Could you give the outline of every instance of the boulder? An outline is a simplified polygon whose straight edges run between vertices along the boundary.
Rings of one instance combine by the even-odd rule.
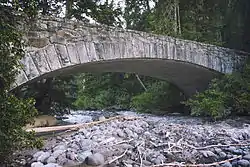
[[[85,160],[86,164],[89,165],[96,166],[104,164],[105,160],[103,155],[99,153],[94,153],[96,154],[89,155]]]
[[[40,162],[33,162],[31,165],[31,167],[44,167],[44,164]]]

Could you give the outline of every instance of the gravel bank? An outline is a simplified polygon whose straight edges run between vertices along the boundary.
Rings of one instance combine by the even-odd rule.
[[[80,130],[76,132],[48,138],[44,147],[42,150],[29,150],[22,152],[19,156],[20,166],[43,167],[70,166],[74,167],[81,166],[118,166],[123,167],[158,166],[176,166],[183,166],[186,164],[208,164],[216,162],[222,162],[210,166],[218,166],[231,167],[233,166],[250,167],[250,127],[249,120],[245,119],[239,120],[229,120],[215,123],[207,122],[201,119],[181,116],[169,116],[161,117],[143,114],[137,114],[130,112],[119,112],[120,115],[130,115],[141,118],[132,120],[125,120],[119,119]],[[97,118],[104,119],[101,112],[88,112],[84,115],[91,121]],[[109,115],[106,113],[106,117],[117,115],[113,113]]]

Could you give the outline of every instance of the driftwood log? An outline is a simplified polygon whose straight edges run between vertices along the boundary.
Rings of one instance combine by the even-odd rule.
[[[88,123],[83,123],[71,125],[56,126],[48,127],[31,128],[26,129],[26,131],[33,131],[37,133],[46,133],[50,132],[67,131],[74,131],[79,130],[79,129],[88,127],[103,123],[108,122],[114,120],[130,120],[139,119],[139,117],[119,116],[115,116],[117,117],[113,117],[106,119],[98,121],[96,121]]]

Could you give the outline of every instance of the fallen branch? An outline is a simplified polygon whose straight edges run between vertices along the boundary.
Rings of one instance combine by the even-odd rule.
[[[119,156],[116,157],[108,162],[107,164],[110,164],[116,161],[126,155],[126,154],[128,150],[127,148],[124,153]]]
[[[135,139],[132,139],[128,140],[124,140],[116,143],[110,146],[114,146],[119,145],[124,143],[128,143],[134,140]]]
[[[137,150],[139,154],[140,162],[140,167],[142,167],[143,163],[142,165],[142,161],[141,150],[140,152],[139,147],[137,147]]]
[[[187,144],[183,144],[191,148],[198,150],[202,150],[216,147],[222,147],[237,146],[250,146],[250,143],[246,143],[236,144],[220,145],[211,145],[203,147],[197,147],[190,145],[186,143]]]
[[[216,162],[208,164],[190,164],[174,163],[168,163],[156,165],[150,166],[153,167],[165,167],[170,166],[175,167],[173,166],[184,167],[208,167],[222,164],[228,162],[241,158],[242,158],[242,155],[229,159],[218,162]]]
[[[76,124],[72,125],[56,126],[50,127],[46,127],[34,128],[26,129],[26,131],[35,131],[37,133],[51,132],[62,131],[76,131],[80,129],[80,128],[84,128],[92,126],[103,123],[114,120],[118,119],[119,120],[131,120],[140,119],[136,117],[120,116],[115,116],[117,117],[112,117],[104,120],[98,121],[87,123]]]

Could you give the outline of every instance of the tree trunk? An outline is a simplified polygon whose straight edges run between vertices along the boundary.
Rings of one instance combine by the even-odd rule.
[[[147,91],[147,89],[145,85],[144,85],[142,81],[136,73],[136,77],[137,79],[140,83],[141,84],[145,91]]]
[[[177,13],[176,11],[177,15],[177,25],[178,31],[178,35],[181,35],[181,20],[180,22],[181,18],[180,20],[180,14],[179,1],[177,0],[176,3],[176,7]]]
[[[66,3],[66,18],[69,18],[67,19],[71,18],[72,14],[72,12],[74,0],[67,0]]]

